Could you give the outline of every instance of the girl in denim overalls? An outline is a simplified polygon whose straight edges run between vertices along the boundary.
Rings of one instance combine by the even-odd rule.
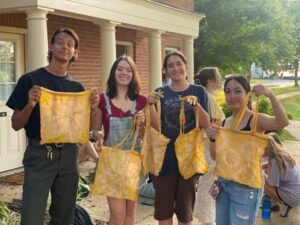
[[[120,143],[128,134],[132,125],[133,119],[137,115],[140,121],[144,120],[144,115],[141,110],[144,108],[146,101],[146,97],[139,94],[140,88],[136,67],[132,59],[128,56],[121,56],[116,60],[112,66],[108,80],[106,93],[100,94],[99,110],[96,114],[90,115],[97,118],[97,122],[91,126],[95,130],[102,130],[102,125],[104,132],[104,138],[97,141],[96,146],[97,151],[101,151],[102,142],[105,146],[109,146],[113,147]],[[111,197],[107,197],[110,212],[109,225],[134,224],[136,205],[135,201],[124,199],[119,199]],[[129,139],[122,149],[130,149],[133,141]]]

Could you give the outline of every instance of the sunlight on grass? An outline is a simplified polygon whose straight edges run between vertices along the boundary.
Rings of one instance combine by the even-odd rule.
[[[281,100],[281,102],[283,105],[286,111],[290,113],[293,117],[293,119],[299,121],[300,119],[300,108],[299,104],[300,100],[300,95],[296,95],[298,96],[295,96],[287,98]]]
[[[271,88],[274,94],[277,95],[283,94],[287,93],[300,91],[300,87],[290,86],[286,86],[288,87],[273,88]]]

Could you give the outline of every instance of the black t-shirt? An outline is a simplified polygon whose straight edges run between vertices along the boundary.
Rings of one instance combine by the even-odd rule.
[[[157,91],[159,90],[163,92],[163,96],[161,99],[161,130],[164,135],[170,139],[165,155],[162,168],[160,172],[160,176],[170,176],[179,175],[178,161],[176,157],[174,144],[179,134],[179,116],[181,105],[181,98],[185,96],[192,95],[197,97],[199,103],[205,111],[209,113],[209,107],[207,94],[204,87],[200,85],[196,85],[190,84],[188,88],[181,92],[175,92],[168,86],[161,87],[156,90]],[[184,132],[188,132],[194,128],[195,128],[196,124],[193,107],[189,104],[185,104],[185,110],[186,122],[184,128]]]
[[[84,91],[84,87],[77,81],[74,80],[68,75],[61,77],[56,76],[50,73],[44,68],[41,68],[23,75],[18,81],[16,86],[6,104],[8,107],[14,110],[16,109],[21,110],[27,105],[28,101],[28,93],[31,88],[35,85],[41,86],[48,89],[55,91],[64,92],[79,92]],[[38,103],[34,108],[25,127],[26,134],[27,138],[40,140],[40,109]]]

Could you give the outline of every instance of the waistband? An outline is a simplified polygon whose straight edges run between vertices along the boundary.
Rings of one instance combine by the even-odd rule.
[[[38,146],[44,147],[48,146],[52,147],[61,148],[64,146],[64,143],[54,143],[40,144],[40,140],[34,139],[28,139],[28,145],[31,146],[35,146],[40,147]]]

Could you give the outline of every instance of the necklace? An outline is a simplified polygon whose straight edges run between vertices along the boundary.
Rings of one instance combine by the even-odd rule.
[[[120,118],[124,117],[125,114],[129,111],[130,111],[132,103],[131,101],[125,100],[120,100],[114,99],[113,103],[115,107],[119,109],[119,116]]]
[[[188,82],[185,82],[183,86],[179,87],[177,87],[175,88],[172,82],[169,87],[172,88],[170,89],[176,92],[180,92],[184,91],[188,88],[189,84]]]

